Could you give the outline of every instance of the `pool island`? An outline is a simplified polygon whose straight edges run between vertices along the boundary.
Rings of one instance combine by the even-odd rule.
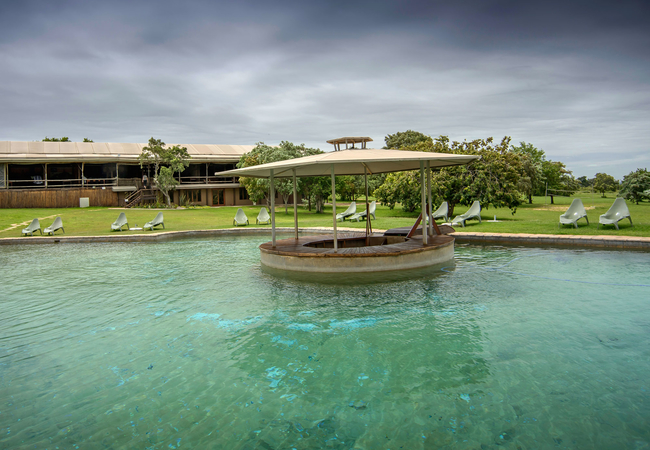
[[[454,237],[445,235],[429,236],[428,242],[423,245],[422,236],[395,236],[383,234],[374,234],[366,236],[365,233],[339,233],[337,240],[337,251],[334,250],[334,239],[329,236],[307,236],[278,240],[274,247],[271,241],[260,245],[261,263],[275,269],[302,272],[336,273],[340,272],[353,273],[376,272],[422,268],[443,263],[452,259],[454,255]]]
[[[239,176],[269,179],[269,192],[271,215],[272,240],[260,246],[262,264],[275,269],[302,272],[340,273],[377,272],[422,268],[446,262],[454,257],[454,238],[443,233],[434,221],[432,213],[431,168],[465,165],[480,157],[473,155],[465,155],[385,149],[368,149],[365,144],[373,139],[366,137],[344,137],[326,141],[334,145],[336,151],[252,166],[224,172],[226,176]],[[369,205],[367,175],[415,170],[420,170],[421,191],[421,213],[412,228],[399,233],[374,234],[370,218],[374,216],[374,208]],[[331,238],[316,236],[299,237],[296,200],[297,196],[297,177],[318,177],[331,176],[333,233]],[[347,212],[337,216],[335,175],[365,175],[365,204],[363,210],[351,217],[366,220],[366,233],[339,234],[337,230],[337,220],[344,220]],[[294,238],[276,241],[275,222],[275,194],[274,181],[278,178],[293,178],[294,216]],[[360,144],[361,148],[355,148],[354,144]],[[341,151],[342,143],[347,147]]]

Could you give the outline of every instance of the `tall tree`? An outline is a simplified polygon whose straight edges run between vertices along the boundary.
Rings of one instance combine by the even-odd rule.
[[[518,155],[509,151],[510,137],[504,137],[499,144],[495,144],[493,138],[475,140],[468,142],[451,142],[447,136],[441,136],[430,142],[423,140],[413,145],[404,147],[405,150],[480,155],[481,159],[475,161],[466,166],[447,167],[434,171],[432,175],[432,192],[435,196],[434,203],[444,199],[448,202],[451,216],[457,204],[468,205],[478,199],[484,208],[508,206],[514,213],[521,202],[521,194],[517,187],[521,171],[521,161]],[[418,172],[402,172],[388,175],[385,183],[375,191],[375,196],[392,208],[398,201],[406,211],[415,211],[420,203],[420,181]]]
[[[603,198],[605,198],[605,192],[617,191],[619,183],[614,177],[605,173],[597,173],[593,181],[593,186],[594,190],[601,193]]]
[[[621,183],[619,193],[622,196],[626,199],[634,201],[637,204],[645,198],[650,199],[650,172],[644,168],[638,168],[637,170],[626,175]]]
[[[533,203],[533,196],[540,192],[544,187],[542,165],[545,160],[545,151],[535,148],[532,144],[521,141],[519,146],[511,146],[511,151],[520,156],[522,172],[518,185],[519,190],[528,197],[529,204]]]
[[[431,137],[419,132],[411,130],[408,130],[404,132],[398,132],[394,134],[388,134],[385,138],[385,149],[403,149],[417,144],[423,142],[432,145],[434,140]]]
[[[314,154],[321,151],[319,150],[305,148],[304,144],[296,145],[287,141],[282,141],[277,147],[267,145],[262,142],[258,143],[252,151],[242,156],[237,166],[240,168],[273,162],[296,158],[310,154]],[[269,180],[265,179],[246,177],[240,177],[239,183],[247,189],[250,199],[257,202],[269,197],[269,191],[270,187]],[[276,179],[274,185],[277,192],[281,194],[283,198],[285,207],[285,213],[288,213],[288,200],[293,191],[293,180],[290,178]],[[298,178],[297,182],[299,191],[302,190],[301,186],[302,180]]]
[[[164,195],[168,207],[171,207],[171,201],[169,193],[179,183],[174,177],[174,172],[181,172],[189,166],[189,162],[190,156],[185,147],[176,146],[166,147],[165,143],[158,139],[151,137],[147,146],[143,147],[142,152],[138,158],[141,168],[145,165],[154,165],[154,182],[157,189]]]

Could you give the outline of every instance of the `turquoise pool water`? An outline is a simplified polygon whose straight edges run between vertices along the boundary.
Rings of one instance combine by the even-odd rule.
[[[648,448],[650,440],[650,259],[649,253],[468,246],[457,246],[455,264],[418,274],[415,279],[356,284],[349,278],[336,285],[330,280],[279,278],[261,270],[257,245],[268,239],[264,236],[219,238],[151,244],[38,245],[0,248],[0,449],[189,448],[259,449],[600,448]]]

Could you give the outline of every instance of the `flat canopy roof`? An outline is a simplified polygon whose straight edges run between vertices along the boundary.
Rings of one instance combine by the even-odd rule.
[[[294,169],[297,177],[318,176],[331,176],[333,165],[335,175],[362,175],[366,169],[368,174],[387,173],[420,169],[420,162],[429,162],[432,167],[440,167],[464,165],[480,157],[476,155],[464,155],[441,153],[378,149],[350,149],[320,154],[221,172],[220,175],[228,176],[232,175],[259,178],[269,178],[272,170],[275,178],[284,178],[293,177]]]
[[[19,163],[68,162],[114,162],[137,163],[137,159],[146,143],[113,143],[53,142],[5,141],[0,141],[0,162]],[[179,145],[187,148],[193,162],[237,162],[242,155],[251,151],[256,146],[250,145],[165,144],[168,146]]]
[[[369,137],[344,137],[335,139],[325,141],[331,144],[350,143],[371,142],[373,141],[373,139]]]

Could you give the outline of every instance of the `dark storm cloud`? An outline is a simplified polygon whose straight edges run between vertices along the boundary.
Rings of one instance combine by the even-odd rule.
[[[419,1],[383,2],[153,2],[3,2],[0,10],[0,96],[2,100],[0,139],[33,140],[48,136],[90,137],[98,141],[144,142],[152,135],[169,142],[216,143],[247,143],[289,140],[327,149],[326,139],[344,135],[371,135],[381,147],[384,135],[409,128],[458,140],[510,135],[515,143],[524,140],[544,149],[550,158],[563,161],[580,176],[605,171],[619,177],[638,167],[649,166],[650,72],[650,35],[645,24],[650,16],[648,2],[441,2]]]

